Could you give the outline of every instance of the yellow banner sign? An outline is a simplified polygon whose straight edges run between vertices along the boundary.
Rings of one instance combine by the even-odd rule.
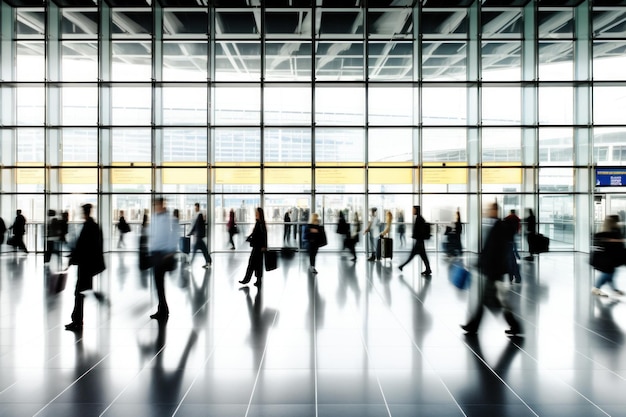
[[[467,164],[463,162],[427,162],[423,164],[422,175],[422,184],[466,184],[468,175]]]
[[[151,184],[152,180],[151,172],[152,172],[150,163],[114,163],[113,166],[120,166],[111,169],[111,184]]]
[[[260,185],[260,169],[256,168],[215,168],[215,184],[255,184]]]
[[[206,163],[194,162],[166,162],[162,170],[162,184],[207,184],[207,173],[208,169]]]
[[[97,184],[98,180],[98,171],[97,164],[93,162],[63,162],[60,171],[60,182],[63,184]]]
[[[334,185],[337,184],[363,184],[364,182],[365,173],[363,168],[317,168],[315,171],[316,184]]]
[[[43,167],[43,163],[18,163],[18,165],[28,165],[28,168],[16,168],[16,184],[44,184],[45,180],[45,171]],[[41,168],[37,167],[41,165]]]
[[[507,162],[503,163],[499,162],[494,162],[492,163],[484,163],[483,166],[481,175],[483,184],[522,184],[522,172],[521,163],[512,162]],[[490,168],[489,166],[493,166],[496,165],[499,167]]]
[[[301,184],[310,186],[311,182],[311,168],[266,168],[264,172],[264,179],[266,184]]]
[[[368,176],[368,180],[370,184],[413,184],[413,170],[412,165],[408,162],[392,162],[390,163],[372,163],[369,165]]]

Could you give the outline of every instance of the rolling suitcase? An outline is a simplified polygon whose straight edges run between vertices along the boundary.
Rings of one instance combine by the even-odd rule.
[[[179,244],[181,252],[185,254],[190,254],[190,237],[186,236],[182,236],[181,238],[180,236],[180,242]]]
[[[380,258],[383,259],[392,259],[393,257],[393,239],[384,237],[385,238],[379,238],[379,241],[378,246],[380,249]]]
[[[541,234],[536,234],[531,238],[531,242],[529,250],[531,254],[538,254],[542,253],[549,252],[549,238]]]
[[[65,289],[67,281],[67,271],[65,270],[63,271],[55,272],[49,271],[47,274],[47,285],[48,293],[52,295],[62,292]]]

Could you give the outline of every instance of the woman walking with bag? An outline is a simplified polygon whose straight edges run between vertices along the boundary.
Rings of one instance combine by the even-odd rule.
[[[611,215],[606,217],[603,224],[602,231],[594,235],[594,244],[600,248],[593,256],[592,261],[593,267],[601,273],[596,280],[595,285],[591,290],[592,294],[605,297],[609,296],[600,289],[603,285],[608,284],[615,294],[623,296],[624,292],[616,288],[613,280],[616,267],[621,265],[624,261],[625,250],[624,243],[624,238],[621,234],[619,227],[619,216],[615,215]]]
[[[247,284],[251,279],[253,271],[257,279],[254,285],[260,288],[262,284],[263,268],[263,259],[264,253],[267,249],[267,232],[263,209],[261,207],[257,207],[255,214],[256,221],[252,233],[248,236],[247,240],[250,244],[252,248],[245,276],[246,277],[238,283]]]
[[[313,274],[317,274],[317,271],[315,267],[317,252],[318,254],[319,247],[323,246],[323,236],[324,231],[320,225],[319,215],[316,213],[312,213],[310,221],[307,227],[307,239],[309,243],[309,248],[310,270]]]
[[[234,246],[233,236],[238,233],[238,227],[235,220],[235,213],[232,207],[229,213],[229,219],[227,224],[227,228],[229,236],[229,242],[231,246],[230,250],[235,250],[235,244]]]

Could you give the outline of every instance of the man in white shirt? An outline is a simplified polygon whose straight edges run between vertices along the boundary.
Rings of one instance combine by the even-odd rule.
[[[154,215],[151,220],[150,224],[149,241],[149,246],[154,273],[154,277],[158,298],[158,305],[157,312],[149,317],[159,320],[167,320],[169,314],[169,310],[165,296],[164,281],[164,276],[167,271],[173,271],[176,267],[176,243],[177,245],[174,223],[165,206],[165,201],[163,197],[159,197],[155,200],[154,207]]]

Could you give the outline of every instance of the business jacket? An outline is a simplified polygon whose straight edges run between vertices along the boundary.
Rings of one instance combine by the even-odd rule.
[[[507,271],[507,256],[508,244],[510,240],[510,230],[504,221],[497,219],[491,228],[487,236],[478,260],[478,265],[487,278],[493,280],[500,280]]]
[[[247,240],[250,244],[252,248],[246,273],[244,279],[239,283],[246,283],[250,281],[253,271],[257,279],[257,283],[260,284],[263,273],[263,249],[267,249],[267,230],[264,222],[257,220],[252,233],[248,236]]]
[[[78,265],[78,275],[77,290],[82,291],[93,288],[93,277],[106,269],[103,253],[103,239],[101,231],[98,225],[90,216],[85,222],[76,243],[75,247],[72,251],[70,257],[70,265]]]

